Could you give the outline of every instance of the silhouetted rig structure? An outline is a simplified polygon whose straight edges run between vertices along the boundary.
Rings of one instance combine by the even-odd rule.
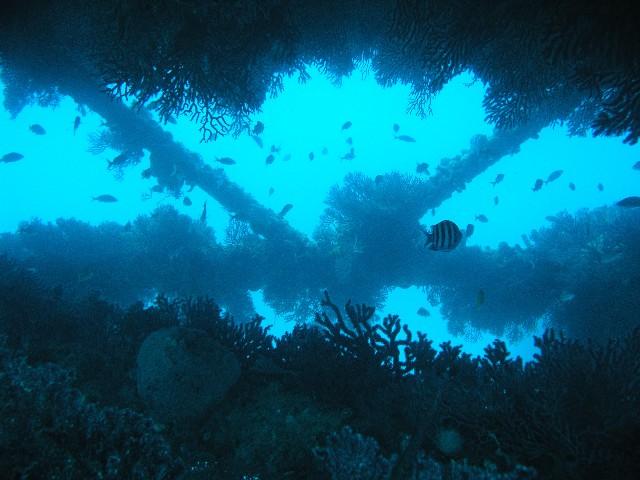
[[[497,1],[346,1],[309,2],[257,1],[230,2],[188,1],[93,1],[65,0],[51,5],[45,1],[4,2],[0,22],[0,56],[7,108],[15,115],[30,101],[52,106],[64,94],[104,117],[109,133],[103,140],[122,152],[150,151],[150,172],[162,187],[178,196],[188,186],[199,186],[233,215],[234,244],[228,248],[211,244],[211,251],[222,252],[207,262],[218,278],[235,270],[245,272],[234,281],[199,283],[198,293],[210,293],[242,317],[252,310],[246,290],[263,288],[267,301],[280,312],[308,318],[324,287],[378,305],[391,287],[415,285],[426,287],[443,305],[453,331],[463,331],[465,322],[500,333],[508,328],[530,327],[538,317],[565,307],[556,299],[575,285],[566,271],[572,266],[548,260],[541,248],[524,251],[503,246],[498,252],[462,249],[445,258],[425,255],[420,246],[418,219],[505,155],[516,154],[520,145],[551,123],[566,122],[574,134],[625,135],[625,142],[635,143],[640,135],[639,40],[628,2],[615,2],[605,8],[598,2],[539,2],[534,8],[527,2]],[[313,239],[305,237],[198,156],[171,138],[146,110],[153,107],[163,119],[186,113],[199,123],[203,141],[249,129],[249,116],[260,107],[267,94],[279,92],[286,74],[306,78],[306,65],[316,65],[337,81],[363,62],[368,62],[381,85],[407,81],[414,89],[408,106],[418,114],[428,114],[430,99],[453,77],[467,70],[489,86],[484,103],[488,118],[497,127],[492,136],[471,138],[469,150],[441,161],[435,175],[424,181],[387,174],[379,183],[355,174],[331,193],[328,208]],[[621,253],[628,241],[614,245],[585,236],[601,260]],[[493,300],[475,311],[472,300],[480,282]],[[464,276],[471,268],[483,273],[474,286]],[[636,217],[610,213],[622,223]],[[81,287],[88,290],[98,286],[86,279]],[[121,101],[134,99],[132,109]]]

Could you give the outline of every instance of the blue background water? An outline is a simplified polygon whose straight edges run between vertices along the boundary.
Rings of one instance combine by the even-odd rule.
[[[474,134],[491,134],[493,127],[485,122],[481,101],[485,88],[466,74],[454,79],[432,102],[432,114],[424,119],[407,113],[410,91],[408,86],[380,87],[372,77],[357,73],[335,86],[319,72],[311,69],[311,80],[301,85],[294,77],[286,82],[283,94],[267,100],[255,119],[265,123],[263,150],[247,135],[221,138],[211,143],[201,143],[198,128],[185,117],[164,126],[180,142],[214,164],[216,157],[232,156],[238,164],[223,167],[229,178],[277,213],[287,202],[295,206],[286,216],[292,226],[311,236],[325,207],[324,201],[331,186],[341,183],[347,172],[360,171],[372,176],[393,171],[415,173],[416,163],[428,162],[433,173],[440,158],[460,154]],[[98,155],[89,154],[90,138],[101,130],[101,117],[88,111],[74,136],[73,121],[78,112],[77,105],[68,97],[55,109],[28,107],[14,120],[5,109],[0,110],[0,155],[16,150],[26,157],[17,163],[0,164],[0,232],[13,232],[21,221],[37,217],[45,221],[72,217],[95,224],[106,221],[125,223],[166,203],[197,219],[203,202],[208,199],[209,224],[214,228],[218,241],[223,241],[229,215],[198,188],[189,195],[194,204],[186,208],[179,199],[160,193],[147,200],[142,199],[156,181],[141,179],[140,172],[149,166],[147,160],[127,170],[122,180],[106,169],[108,161],[120,153],[109,149]],[[521,242],[521,235],[548,223],[545,217],[563,210],[573,212],[581,208],[595,208],[635,194],[639,173],[630,167],[639,160],[638,149],[624,144],[620,138],[594,138],[570,137],[562,126],[544,129],[539,139],[526,142],[519,153],[502,159],[436,209],[436,215],[426,214],[422,224],[430,225],[448,217],[463,227],[482,212],[490,219],[485,225],[476,222],[476,231],[467,244],[493,248],[503,241],[512,244]],[[429,306],[420,288],[394,289],[381,313],[397,313],[412,329],[424,331],[437,343],[451,338],[437,310]],[[275,334],[291,327],[262,302],[260,291],[253,293],[256,310],[274,324]],[[493,335],[471,335],[453,340],[470,353],[480,353]],[[561,177],[538,192],[531,192],[534,181],[557,169],[565,170]],[[529,337],[510,347],[512,351],[529,359],[534,349]],[[392,124],[400,124],[400,133],[413,136],[417,143],[395,141]],[[119,203],[109,204],[94,202],[92,197],[105,193],[117,196]],[[271,145],[279,146],[281,151],[273,165],[264,165]],[[356,157],[353,161],[340,159],[349,149],[345,138],[352,136]],[[42,124],[48,134],[36,137],[28,128],[32,123]],[[426,319],[415,314],[420,306],[428,307],[432,315]],[[499,172],[505,174],[505,180],[494,188],[489,184]],[[349,119],[354,125],[342,132],[341,125]],[[568,182],[576,183],[576,191],[569,191]],[[316,156],[312,162],[307,156],[312,150]],[[604,191],[597,190],[598,182],[603,184]],[[493,205],[496,194],[501,202]],[[329,154],[320,153],[326,145]]]

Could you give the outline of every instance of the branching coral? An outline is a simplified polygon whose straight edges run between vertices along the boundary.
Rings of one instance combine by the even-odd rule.
[[[284,21],[285,15],[279,2],[241,2],[236,6],[206,2],[183,3],[166,1],[154,4],[152,8],[146,8],[146,2],[133,1],[102,9],[98,30],[102,41],[96,45],[102,59],[101,66],[112,94],[118,97],[134,97],[139,106],[156,97],[155,108],[163,119],[183,113],[199,124],[203,141],[215,140],[220,135],[239,132],[248,127],[248,115],[259,108],[271,86],[273,72],[283,67],[288,70],[293,62],[291,50],[291,29]],[[143,16],[135,15],[141,8],[147,13]],[[118,24],[119,29],[103,28],[114,24]]]
[[[196,298],[180,302],[180,315],[185,325],[205,331],[213,338],[231,350],[236,356],[244,368],[253,366],[259,358],[270,354],[273,348],[273,337],[268,333],[270,326],[262,327],[263,317],[257,315],[250,321],[242,323],[234,322],[230,314],[222,315],[219,307],[210,298]]]
[[[391,471],[392,463],[381,454],[379,446],[375,440],[352,431],[351,427],[344,427],[341,431],[331,434],[327,439],[327,446],[315,449],[314,454],[319,460],[323,466],[331,475],[331,480],[384,480],[388,478]]]
[[[25,89],[14,88],[10,99],[15,111],[29,98],[55,97],[56,76],[49,65],[36,74],[38,66],[68,62],[85,70],[117,97],[133,97],[138,107],[155,100],[154,107],[164,119],[183,112],[199,123],[203,141],[247,129],[249,115],[259,109],[268,92],[277,91],[284,74],[306,75],[304,64],[316,64],[336,81],[353,71],[358,59],[371,59],[376,77],[384,86],[400,81],[412,85],[410,108],[422,114],[429,111],[429,102],[452,77],[468,69],[489,86],[485,100],[488,118],[501,128],[513,127],[537,118],[574,121],[571,111],[590,102],[595,108],[587,110],[596,134],[626,135],[626,142],[635,143],[640,135],[638,108],[638,63],[636,53],[640,41],[630,3],[618,0],[605,9],[597,0],[542,2],[533,7],[525,1],[429,1],[405,0],[393,3],[373,1],[284,2],[280,0],[224,2],[162,0],[151,5],[144,0],[96,1],[88,5],[76,0],[64,0],[51,9],[42,2],[13,3],[1,22],[3,66],[18,71]]]
[[[184,471],[184,465],[153,421],[131,410],[100,406],[91,402],[79,391],[72,387],[69,373],[54,365],[30,366],[23,359],[12,356],[0,346],[0,411],[2,419],[2,434],[0,438],[0,468],[8,477],[34,477],[95,478],[116,479],[125,477],[140,480],[148,478],[170,479]]]
[[[407,373],[412,367],[401,359],[401,348],[410,345],[412,336],[406,325],[402,326],[398,316],[390,315],[384,318],[381,325],[372,323],[372,319],[375,309],[362,304],[353,305],[348,301],[345,308],[350,325],[344,320],[338,307],[331,301],[327,291],[325,291],[322,305],[331,309],[336,317],[335,323],[329,319],[326,313],[316,314],[316,322],[324,329],[328,339],[342,350],[345,355],[353,356],[362,360],[368,355],[374,355],[371,360],[379,362],[382,367],[391,371],[396,376],[401,376]],[[405,339],[397,338],[401,330],[405,333]]]
[[[410,478],[418,480],[461,480],[465,479],[502,480],[521,480],[537,477],[534,469],[518,465],[510,472],[500,472],[491,462],[486,462],[482,467],[471,465],[465,461],[461,462],[452,461],[447,464],[440,463],[432,458],[421,454],[411,472],[407,476],[401,477],[393,468],[397,461],[397,456],[393,455],[389,458],[385,457],[380,450],[378,443],[372,438],[364,436],[345,426],[341,431],[332,434],[326,439],[327,446],[315,449],[314,454],[322,463],[324,469],[331,474],[331,480],[394,480],[402,478]]]

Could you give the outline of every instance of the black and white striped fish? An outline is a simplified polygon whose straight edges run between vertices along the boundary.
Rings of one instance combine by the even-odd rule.
[[[462,240],[463,235],[458,226],[453,222],[449,220],[444,220],[432,226],[430,232],[423,231],[427,238],[424,246],[430,246],[430,250],[445,251],[450,251],[456,248]]]

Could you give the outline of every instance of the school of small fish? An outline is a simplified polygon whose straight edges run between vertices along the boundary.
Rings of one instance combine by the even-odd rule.
[[[432,226],[429,231],[423,230],[426,237],[426,244],[431,250],[450,251],[455,249],[463,239],[469,239],[474,233],[475,228],[473,224],[468,224],[463,233],[452,220],[444,220]],[[565,173],[559,168],[549,173],[545,179],[537,177],[531,191],[536,192],[557,180]],[[247,132],[260,149],[264,148],[263,134],[265,130],[265,124],[258,120]],[[133,153],[125,151],[110,159],[107,164],[109,169],[120,169],[127,165]],[[291,153],[286,153],[280,158],[281,146],[271,145],[270,151],[265,160],[267,166],[272,165],[278,157],[285,162],[291,160]],[[392,123],[393,139],[406,143],[416,143],[416,137],[400,132],[400,124]],[[617,201],[616,205],[623,208],[640,208],[640,196],[630,196]],[[339,158],[346,161],[356,159],[353,136],[347,136],[344,142],[351,148]],[[16,152],[9,152],[0,157],[0,163],[15,163],[25,158],[23,154]],[[113,195],[105,193],[93,197],[94,201],[102,203],[115,203],[119,200]],[[237,165],[236,159],[228,156],[217,156],[214,161],[225,166]],[[428,162],[416,163],[415,174],[430,176]],[[42,136],[47,133],[42,125],[35,123],[28,126],[33,135]],[[282,219],[293,208],[293,204],[287,202],[277,214]],[[82,115],[76,115],[73,122],[73,135],[77,133],[82,123]],[[505,173],[498,173],[493,181],[489,182],[494,188],[505,180]],[[485,290],[479,289],[476,299],[476,307],[485,303]],[[345,120],[339,129],[343,132],[350,131],[353,126],[352,120]],[[207,218],[207,203],[205,200],[199,222],[206,224]],[[146,168],[140,175],[146,180],[152,177],[152,168]],[[150,188],[151,193],[164,193],[164,187],[158,184]],[[477,222],[488,223],[488,217],[481,213],[474,216]],[[186,208],[194,203],[188,196],[182,196],[182,203]],[[429,316],[429,312],[421,306],[416,313],[421,316]],[[384,182],[384,175],[376,175],[375,180],[376,186]],[[317,147],[323,156],[328,155],[329,149],[325,146]],[[307,156],[310,161],[316,160],[316,154],[311,150]],[[631,165],[633,170],[640,171],[640,160]],[[576,188],[575,182],[568,182],[568,188],[574,192]],[[499,196],[495,195],[492,202],[496,207],[500,202]],[[604,191],[603,183],[599,183],[595,186],[600,192]],[[268,196],[274,195],[274,187],[269,187]],[[523,235],[524,244],[529,244],[527,236]],[[547,219],[554,221],[555,217],[548,215]],[[431,209],[431,213],[435,217],[435,209]],[[142,194],[149,199],[151,194]],[[85,111],[80,110],[83,116]],[[193,190],[194,184],[189,190]]]

